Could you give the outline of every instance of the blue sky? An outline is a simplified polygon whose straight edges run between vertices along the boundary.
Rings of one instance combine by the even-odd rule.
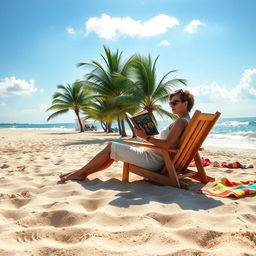
[[[177,73],[169,78],[183,78],[188,80],[188,88],[196,95],[196,103],[195,108],[207,112],[221,111],[223,117],[239,117],[256,116],[256,1],[252,0],[189,0],[96,0],[92,1],[72,0],[0,0],[0,122],[17,122],[44,123],[51,112],[44,112],[51,104],[51,98],[58,84],[66,85],[83,78],[86,70],[76,66],[78,62],[102,61],[100,56],[103,52],[103,44],[113,51],[117,49],[123,52],[124,61],[136,52],[146,55],[150,53],[154,58],[160,55],[157,65],[157,74],[159,78],[170,70],[177,69]],[[73,122],[75,116],[71,112],[52,120],[52,122]]]

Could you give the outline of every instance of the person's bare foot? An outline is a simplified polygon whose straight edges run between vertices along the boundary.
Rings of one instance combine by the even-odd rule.
[[[86,179],[86,176],[83,174],[79,173],[79,171],[71,171],[73,172],[64,173],[66,174],[61,174],[59,177],[61,181],[74,180],[78,180],[82,181]]]

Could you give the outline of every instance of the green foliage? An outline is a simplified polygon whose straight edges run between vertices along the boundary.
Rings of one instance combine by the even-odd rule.
[[[126,103],[114,99],[122,95],[126,95],[130,89],[131,81],[122,78],[127,78],[130,68],[131,58],[126,61],[127,62],[122,62],[122,52],[117,51],[115,52],[111,52],[110,49],[104,46],[105,55],[101,55],[104,63],[105,67],[97,61],[93,61],[90,63],[79,63],[78,66],[82,67],[90,68],[90,72],[85,75],[86,80],[81,81],[84,86],[84,90],[93,92],[97,98],[97,101],[93,107],[93,114],[95,118],[97,111],[99,116],[104,112],[104,118],[107,122],[111,122],[115,120],[119,117],[124,118],[125,108]],[[88,116],[92,117],[92,109],[84,111]],[[104,104],[104,111],[103,111],[102,107]]]
[[[159,55],[153,62],[150,54],[146,57],[139,55],[135,55],[131,62],[131,69],[133,73],[133,77],[134,85],[136,85],[132,87],[131,97],[130,95],[131,102],[137,102],[142,110],[147,110],[151,114],[154,119],[153,113],[154,111],[162,117],[167,116],[172,118],[176,117],[164,109],[162,107],[159,103],[166,102],[168,98],[170,91],[174,91],[177,86],[182,85],[186,85],[186,80],[182,79],[175,79],[167,80],[168,76],[177,70],[172,70],[168,72],[161,78],[159,83],[157,83],[156,72],[156,65]]]
[[[80,82],[76,82],[72,84],[72,86],[68,85],[66,86],[62,85],[58,85],[57,87],[60,91],[54,93],[52,99],[52,106],[47,109],[46,111],[53,111],[57,110],[57,111],[50,115],[47,120],[48,121],[53,118],[54,118],[59,115],[66,113],[71,109],[74,111],[79,121],[80,125],[80,130],[83,131],[83,129],[80,118],[79,114],[80,110],[90,106],[92,101],[93,96],[83,90],[83,86]]]
[[[142,56],[138,54],[131,57],[127,61],[122,61],[122,52],[119,51],[113,52],[108,48],[104,46],[104,55],[101,55],[103,64],[93,60],[91,63],[79,63],[78,66],[81,67],[89,68],[89,72],[85,76],[85,80],[78,81],[66,87],[62,85],[56,86],[60,91],[54,93],[52,104],[47,110],[58,110],[49,116],[47,120],[49,120],[72,109],[80,121],[79,112],[82,111],[86,118],[92,118],[101,122],[111,124],[111,122],[117,120],[123,122],[126,116],[125,113],[128,112],[132,114],[140,110],[147,110],[155,120],[153,112],[157,112],[159,116],[164,117],[176,118],[174,115],[164,109],[161,104],[167,101],[170,91],[174,90],[181,85],[186,85],[186,80],[182,79],[168,79],[169,76],[176,72],[176,70],[169,70],[157,83],[156,70],[156,66],[159,56],[153,60],[150,54],[147,56]]]

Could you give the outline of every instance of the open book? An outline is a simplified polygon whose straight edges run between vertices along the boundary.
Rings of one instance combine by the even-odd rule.
[[[159,133],[156,126],[151,117],[149,113],[145,110],[137,113],[133,115],[131,115],[128,113],[126,113],[127,116],[132,122],[136,128],[139,128],[140,125],[144,128],[148,136],[159,134]]]

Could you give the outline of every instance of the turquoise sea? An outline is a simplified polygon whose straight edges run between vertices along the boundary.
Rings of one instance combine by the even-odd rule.
[[[250,149],[256,149],[256,117],[245,117],[241,118],[220,118],[208,136],[204,144],[205,145],[215,146],[222,147]],[[159,122],[159,128],[163,127],[164,122]]]
[[[247,118],[224,118],[219,120],[209,135],[207,139],[206,144],[211,145],[216,145],[224,147],[245,148],[256,149],[256,117],[251,117]]]
[[[241,118],[220,118],[205,142],[205,146],[206,145],[225,147],[230,147],[241,148],[256,149],[256,117],[250,117],[246,118],[245,117]],[[23,123],[25,124],[18,123],[6,124],[0,123],[0,128],[18,129],[22,128],[29,129],[43,129],[62,130],[67,129],[71,130],[75,130],[75,123],[51,123],[37,124],[33,124]],[[159,131],[171,123],[169,121],[160,120],[158,124]],[[99,123],[95,122],[90,124],[96,125],[99,131],[103,131]],[[114,123],[112,127],[118,127]],[[129,134],[129,129],[127,126],[127,131]]]

